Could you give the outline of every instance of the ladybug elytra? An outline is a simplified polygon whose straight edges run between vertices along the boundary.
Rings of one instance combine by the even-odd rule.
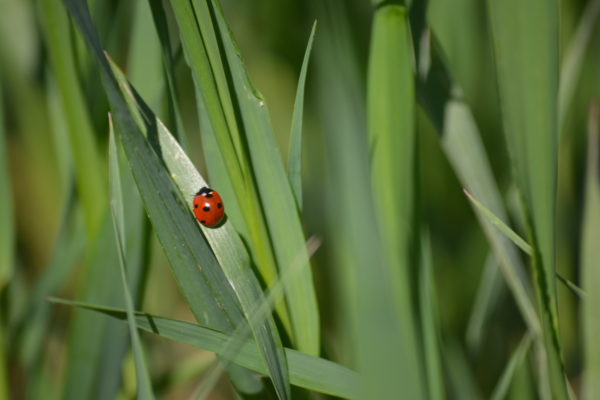
[[[224,206],[220,195],[215,191],[207,187],[202,187],[196,194],[193,200],[193,209],[195,216],[201,224],[207,227],[216,227],[222,220],[224,216]]]

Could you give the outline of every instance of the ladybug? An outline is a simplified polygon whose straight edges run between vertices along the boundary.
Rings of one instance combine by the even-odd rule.
[[[222,220],[224,216],[224,208],[222,200],[219,194],[215,191],[207,187],[202,187],[196,194],[193,200],[194,213],[199,222],[206,227],[216,227]]]

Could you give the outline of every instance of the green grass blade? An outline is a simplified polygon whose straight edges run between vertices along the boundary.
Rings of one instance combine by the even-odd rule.
[[[367,116],[371,153],[373,191],[378,194],[375,199],[377,218],[385,253],[389,261],[389,270],[384,272],[389,280],[397,311],[397,320],[402,333],[397,342],[398,350],[402,355],[396,366],[399,370],[398,382],[407,397],[415,399],[424,398],[425,378],[421,373],[422,369],[413,312],[411,287],[409,283],[418,254],[414,249],[418,246],[418,235],[413,234],[416,230],[417,174],[416,164],[415,95],[412,46],[406,8],[398,6],[382,6],[376,10],[373,23],[368,74]]]
[[[500,268],[517,303],[524,319],[532,332],[541,332],[540,323],[532,300],[533,296],[527,275],[523,267],[517,250],[505,236],[494,225],[494,221],[508,221],[507,214],[486,153],[474,117],[466,104],[458,100],[450,100],[446,105],[444,111],[442,144],[446,155],[451,163],[458,177],[467,190],[480,200],[498,218],[490,219],[477,206],[475,209],[478,219],[499,263]]]
[[[299,209],[302,210],[302,122],[304,114],[304,95],[308,66],[317,23],[315,22],[313,25],[305,52],[298,82],[292,117],[291,130],[288,154],[288,178],[294,194]]]
[[[85,214],[88,236],[93,237],[102,222],[105,206],[106,192],[104,184],[105,177],[100,166],[100,158],[96,147],[94,133],[82,91],[79,85],[67,14],[62,7],[58,7],[55,1],[45,0],[40,3],[41,7],[41,14],[46,34],[50,60],[59,90],[65,112],[75,169],[78,192],[80,196]]]
[[[479,349],[493,311],[498,304],[502,295],[505,283],[502,279],[498,262],[493,254],[489,254],[486,260],[476,294],[466,331],[466,342],[470,351],[478,353]]]
[[[21,362],[29,369],[34,369],[39,360],[51,321],[51,305],[44,300],[45,296],[56,295],[61,288],[71,275],[83,255],[86,242],[86,233],[79,204],[75,200],[73,184],[70,193],[66,200],[61,213],[61,221],[56,241],[53,246],[52,255],[42,274],[35,281],[28,296],[27,304],[23,307],[23,311],[16,320],[14,331],[11,339],[15,346],[20,346]]]
[[[300,252],[293,264],[288,268],[275,285],[270,288],[267,296],[258,303],[254,309],[249,313],[250,317],[247,324],[239,326],[224,345],[218,352],[224,359],[223,367],[226,367],[239,351],[248,337],[253,327],[259,325],[263,321],[272,313],[273,307],[277,300],[283,297],[286,289],[300,271],[302,267],[302,252]],[[198,392],[200,392],[199,398],[203,399],[210,394],[211,390],[218,381],[222,369],[221,365],[217,365],[206,377]],[[306,247],[310,257],[317,250],[320,245],[320,240],[315,238],[310,238]]]
[[[484,216],[486,219],[516,245],[527,254],[532,256],[532,250],[531,246],[507,225],[476,199],[475,200],[474,196],[465,189],[464,192],[467,197]]]
[[[155,227],[160,241],[171,264],[172,270],[193,313],[198,320],[225,331],[233,328],[242,318],[241,312],[230,287],[192,214],[179,197],[174,183],[158,156],[152,149],[130,112],[102,50],[90,19],[86,5],[74,0],[65,0],[66,4],[100,65],[106,91],[113,109],[113,119],[116,129],[119,134],[139,191],[150,219]]]
[[[572,39],[565,50],[563,60],[561,67],[558,100],[558,125],[560,135],[564,130],[564,125],[566,116],[575,95],[575,92],[584,63],[585,55],[600,14],[600,0],[590,0],[581,14],[582,16],[575,33]]]
[[[250,172],[251,167],[246,153],[243,148],[221,56],[208,6],[204,1],[195,3],[193,7],[190,1],[172,1],[171,5],[177,23],[186,60],[190,67],[196,88],[197,104],[200,116],[201,132],[203,141],[206,145],[205,153],[211,178],[215,177],[215,183],[225,182],[222,192],[225,200],[234,209],[231,218],[244,217],[234,221],[235,226],[240,227],[240,232],[249,234],[245,239],[249,243],[253,259],[265,282],[270,286],[277,281],[277,266],[262,207],[254,180]],[[280,302],[277,307],[277,311],[292,340],[294,336],[286,304]],[[221,190],[221,186],[213,185],[217,190]]]
[[[419,280],[420,313],[421,317],[421,328],[427,378],[427,398],[431,400],[442,400],[446,398],[443,377],[440,349],[440,334],[437,302],[437,298],[435,294],[435,287],[431,243],[429,233],[424,233],[421,239],[421,264]]]
[[[263,300],[261,288],[251,268],[249,257],[240,238],[229,223],[218,229],[204,229],[205,234],[228,279],[232,282],[246,318],[250,324],[250,328],[259,347],[262,356],[265,361],[274,384],[281,398],[289,398],[289,379],[283,346],[274,321],[270,316],[256,323],[250,323],[254,308]],[[159,121],[159,137],[167,167],[175,178],[177,184],[182,193],[193,193],[196,188],[206,186],[206,182],[198,173],[191,162],[164,126]]]
[[[517,349],[513,352],[490,398],[492,400],[501,400],[505,399],[508,392],[516,370],[521,366],[528,352],[532,342],[532,335],[528,333],[523,337]]]
[[[238,99],[241,116],[248,145],[251,162],[259,191],[261,202],[267,211],[266,219],[278,266],[284,274],[294,260],[298,252],[304,249],[305,238],[292,191],[279,153],[277,149],[267,107],[263,98],[252,85],[220,9],[213,4],[214,15],[230,70],[234,89]],[[319,316],[311,269],[303,268],[293,284],[289,286],[286,295],[287,302],[291,317],[295,341],[299,350],[315,355],[319,353],[320,345]],[[308,255],[304,253],[304,263],[309,264]]]
[[[285,348],[286,357],[290,374],[290,380],[291,384],[311,390],[344,398],[357,398],[360,376],[351,370],[333,362],[294,350]],[[182,321],[178,321],[137,312],[135,316],[138,327],[166,338],[197,347],[216,352],[223,348],[229,339],[228,335],[205,326]],[[262,374],[267,374],[267,368],[261,360],[257,346],[252,342],[248,342],[240,350],[233,361]],[[55,303],[80,307],[99,312],[120,320],[127,320],[126,310],[55,298],[48,299]]]
[[[101,367],[105,353],[104,339],[109,330],[109,321],[90,314],[75,310],[72,316],[67,344],[67,361],[62,398],[67,399],[78,399],[91,397],[100,381],[108,378],[102,374],[108,373]],[[110,219],[107,215],[98,234],[95,242],[90,245],[90,250],[86,262],[86,268],[84,281],[78,295],[83,301],[100,302],[104,304],[119,305],[122,291],[115,288],[114,282],[119,279],[116,268],[107,268],[107,266],[115,266],[118,262]],[[120,375],[118,368],[113,374]],[[117,333],[111,330],[111,336]]]
[[[447,370],[449,397],[459,399],[480,399],[484,397],[481,394],[471,366],[466,355],[464,350],[456,339],[450,338],[446,340],[444,351],[445,372]]]
[[[179,109],[179,96],[176,83],[175,64],[171,42],[171,36],[169,33],[169,27],[165,10],[162,0],[150,0],[149,2],[155,27],[161,44],[163,68],[168,92],[167,101],[168,101],[169,119],[172,123],[172,131],[174,135],[185,150],[189,149],[189,145],[184,130],[182,118]]]
[[[568,399],[560,348],[557,317],[555,274],[555,219],[558,139],[557,130],[558,76],[558,1],[534,0],[523,2],[517,0],[487,1],[495,54],[499,93],[505,133],[512,162],[515,180],[522,196],[527,218],[528,239],[533,248],[532,265],[544,340],[548,357],[547,367],[553,396],[558,399]]]
[[[14,221],[12,202],[12,191],[9,176],[9,172],[8,153],[6,147],[3,101],[2,98],[2,85],[0,85],[0,293],[3,293],[5,287],[8,283],[13,273],[14,251],[15,240]],[[4,397],[8,398],[9,389],[7,380],[8,376],[4,361],[0,367],[0,397]],[[0,326],[0,360],[6,360],[6,326],[3,322]]]
[[[238,302],[214,255],[210,249],[187,205],[184,205],[170,176],[158,156],[152,149],[130,112],[106,59],[90,18],[87,4],[73,0],[65,0],[65,3],[99,65],[105,90],[111,104],[116,129],[121,136],[121,141],[137,186],[149,217],[166,254],[176,281],[196,319],[216,328],[229,331],[244,319]],[[251,393],[257,386],[253,384],[239,388]],[[252,379],[246,372],[242,371],[243,376]],[[233,367],[230,373],[238,368]],[[259,382],[253,379],[253,383]]]
[[[255,305],[261,302],[263,297],[260,285],[251,268],[249,257],[243,243],[231,225],[227,223],[216,229],[206,228],[199,224],[227,278],[232,285],[243,310],[245,318],[250,321]],[[207,185],[206,181],[201,176],[175,139],[158,118],[150,112],[148,107],[145,103],[137,104],[142,99],[133,95],[134,89],[129,87],[127,80],[114,64],[111,64],[123,94],[128,102],[133,107],[138,106],[145,113],[136,119],[147,121],[145,129],[151,130],[152,126],[156,127],[159,145],[157,149],[160,153],[167,169],[187,203],[190,211],[192,211],[192,200],[198,189]],[[289,396],[289,386],[283,348],[276,326],[272,317],[255,324],[251,324],[251,329],[263,357],[271,373],[275,386],[283,397]],[[138,108],[129,109],[133,115],[138,113]]]
[[[581,238],[581,279],[584,289],[588,294],[582,305],[581,316],[583,327],[584,381],[584,387],[583,394],[584,398],[592,399],[600,396],[600,344],[598,340],[600,333],[600,318],[597,305],[600,304],[600,269],[597,262],[600,258],[600,248],[597,243],[600,233],[600,175],[599,170],[600,166],[599,151],[600,142],[599,138],[600,110],[597,103],[593,103],[590,109],[588,125],[588,155],[585,188],[585,204],[582,219],[583,223]]]
[[[163,80],[164,76],[164,72],[160,62],[161,56],[161,47],[154,24],[150,7],[148,0],[144,1],[138,1],[134,3],[132,17],[129,50],[127,60],[127,73],[132,83],[141,95],[153,108],[158,109],[163,92],[168,90]]]
[[[373,195],[363,88],[364,84],[351,39],[351,28],[340,15],[347,15],[347,2],[341,1],[320,2],[315,0],[314,7],[319,11],[320,31],[319,40],[315,47],[319,84],[320,108],[330,172],[327,188],[327,226],[334,257],[334,280],[340,284],[341,330],[348,333],[348,339],[342,343],[341,353],[353,360],[364,381],[359,398],[395,398],[400,393],[406,393],[406,397],[415,398],[408,391],[419,385],[412,383],[405,387],[404,382],[407,376],[414,376],[422,371],[405,371],[409,366],[403,351],[404,333],[398,317],[398,309],[393,286],[391,282],[388,259],[384,256],[383,247],[378,229]],[[356,201],[357,190],[361,194],[360,201]]]
[[[8,153],[6,144],[4,114],[3,100],[0,94],[0,293],[2,291],[12,276],[14,257],[15,233],[12,199],[12,190],[9,175],[9,166]],[[2,92],[2,86],[0,86],[0,93]]]
[[[503,234],[526,253],[531,256],[533,251],[531,246],[507,225],[477,200],[465,189],[464,193],[475,206],[483,215],[487,220],[490,223],[494,226]],[[556,273],[555,274],[556,278],[575,294],[581,298],[585,295],[584,291],[572,282]]]
[[[126,309],[127,319],[136,368],[137,386],[137,392],[138,398],[145,399],[154,399],[152,386],[147,368],[142,346],[134,317],[134,304],[127,279],[126,269],[125,248],[125,222],[122,191],[117,152],[112,122],[113,121],[109,121],[110,127],[109,150],[109,171],[110,199],[112,219],[118,254],[122,285]]]

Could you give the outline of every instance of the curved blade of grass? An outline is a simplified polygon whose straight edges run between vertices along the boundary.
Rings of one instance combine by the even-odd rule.
[[[505,134],[513,167],[514,177],[521,194],[526,214],[526,226],[529,241],[533,248],[532,265],[544,341],[548,359],[547,365],[552,394],[557,399],[568,399],[560,347],[557,316],[555,273],[555,219],[558,137],[557,132],[558,58],[558,0],[532,0],[525,2],[517,0],[494,1],[487,0],[488,10],[494,47],[499,95]]]
[[[109,170],[110,200],[112,219],[118,254],[122,285],[126,309],[127,319],[134,356],[136,368],[137,386],[137,394],[140,399],[154,399],[151,381],[148,372],[142,346],[134,317],[134,308],[132,296],[129,289],[129,285],[127,281],[125,253],[125,223],[123,203],[123,198],[121,192],[121,183],[117,153],[117,148],[115,142],[112,120],[109,123],[110,130],[109,145]]]
[[[581,239],[581,279],[584,288],[588,295],[582,305],[581,315],[583,326],[584,382],[583,396],[588,399],[600,397],[600,344],[598,340],[600,336],[600,316],[598,312],[598,304],[600,304],[600,268],[598,268],[600,257],[600,247],[597,242],[600,235],[600,164],[599,151],[600,141],[599,137],[600,109],[597,102],[593,102],[590,108],[588,124],[588,154],[585,187],[585,204],[582,219],[583,223]]]
[[[315,21],[311,30],[308,43],[305,52],[298,82],[292,117],[290,139],[288,153],[288,178],[294,194],[299,210],[302,210],[302,124],[304,104],[304,95],[307,71],[317,22]]]
[[[192,199],[198,189],[208,185],[197,171],[194,166],[175,139],[158,118],[152,114],[147,105],[143,103],[139,96],[134,97],[134,89],[130,87],[124,75],[112,62],[112,68],[123,94],[130,105],[130,111],[133,115],[144,112],[136,119],[146,121],[146,126],[141,129],[153,130],[153,125],[157,132],[159,145],[158,150],[171,176],[192,212]],[[251,268],[249,257],[243,244],[231,224],[226,223],[217,228],[205,228],[199,224],[227,278],[232,286],[241,305],[246,320],[250,321],[255,305],[262,301],[262,292],[260,285]],[[283,398],[289,397],[289,385],[282,343],[273,319],[268,318],[250,326],[252,332],[271,373],[271,377],[277,390]]]
[[[527,275],[524,270],[517,250],[505,236],[495,227],[495,223],[509,220],[497,185],[493,176],[490,164],[472,113],[466,104],[458,100],[450,100],[445,107],[445,111],[442,144],[446,154],[460,180],[466,188],[483,203],[499,218],[488,218],[481,208],[475,207],[476,215],[495,255],[499,261],[499,265],[518,305],[524,319],[532,332],[541,332],[540,323],[533,304],[531,289]]]
[[[427,398],[431,400],[444,400],[446,391],[444,386],[440,348],[439,344],[440,338],[439,322],[437,300],[435,293],[435,287],[431,243],[429,232],[422,233],[421,244],[421,264],[419,280],[420,313],[421,317],[421,328],[424,351],[427,380]]]
[[[12,201],[12,190],[9,177],[9,167],[8,152],[6,146],[6,142],[4,120],[4,112],[2,96],[0,96],[0,293],[11,278],[13,267],[13,262],[15,238],[14,231],[14,221]],[[0,85],[0,94],[2,88]]]
[[[242,307],[243,312],[260,350],[261,354],[269,370],[269,374],[280,397],[285,399],[290,397],[288,370],[282,343],[274,321],[270,315],[255,323],[251,322],[254,309],[263,299],[262,290],[251,268],[249,257],[241,240],[230,223],[217,229],[203,228],[204,233],[208,240],[227,277],[232,284]],[[208,186],[174,139],[159,120],[159,137],[167,167],[172,174],[182,193],[194,193],[197,187]]]
[[[211,1],[219,34],[229,66],[234,89],[237,97],[255,178],[257,182],[261,202],[267,211],[266,220],[278,265],[283,274],[295,259],[298,249],[303,249],[305,240],[293,193],[286,175],[282,160],[276,146],[273,131],[265,101],[252,85],[247,74],[239,53],[218,5]],[[312,279],[312,272],[310,268],[303,268],[301,273],[287,291],[286,298],[291,317],[294,335],[298,349],[314,356],[319,353],[320,344],[319,317],[316,296]],[[304,254],[304,263],[310,266],[307,254]]]
[[[205,153],[210,175],[218,182],[225,182],[222,191],[220,186],[215,186],[217,190],[221,190],[225,200],[234,211],[230,216],[233,218],[244,217],[233,222],[244,233],[248,233],[247,241],[251,244],[249,247],[257,267],[268,286],[272,285],[277,279],[277,265],[263,211],[253,177],[250,172],[251,168],[246,152],[242,145],[228,84],[211,17],[205,1],[195,3],[193,7],[190,1],[170,1],[178,25],[184,54],[192,72],[196,88],[197,104],[199,110],[202,140],[206,145]],[[279,303],[276,310],[293,341],[294,336],[286,304]]]
[[[417,174],[416,163],[415,94],[413,70],[413,55],[406,9],[400,6],[382,6],[375,11],[372,32],[368,71],[367,115],[371,154],[371,179],[373,192],[378,194],[374,200],[380,235],[388,262],[384,273],[390,284],[399,328],[395,351],[401,354],[400,358],[384,367],[398,372],[397,381],[406,396],[415,399],[425,398],[426,377],[422,375],[421,358],[413,312],[412,298],[417,294],[412,293],[410,283],[415,273],[414,269],[418,255],[418,235],[413,234],[416,230]],[[387,350],[388,355],[392,357],[393,351]]]
[[[417,40],[423,42],[421,46],[419,65],[428,67],[417,82],[417,91],[419,102],[440,134],[444,151],[457,176],[464,186],[473,193],[497,215],[506,220],[506,213],[500,193],[492,173],[491,167],[474,118],[467,104],[451,96],[451,77],[441,49],[433,32],[429,32],[430,38],[422,41],[421,36],[414,36],[415,46]],[[524,270],[516,248],[478,212],[476,214],[486,236],[498,260],[503,275],[515,299],[522,315],[532,332],[540,332],[541,328],[532,300],[531,288],[528,277]],[[417,24],[424,25],[418,19],[425,16],[417,14],[412,16],[417,19]]]
[[[463,191],[467,197],[475,206],[478,210],[482,212],[486,219],[516,245],[528,255],[532,255],[532,250],[531,246],[507,225],[499,218],[495,215],[488,209],[484,206],[476,199],[475,199],[471,193],[465,189]]]
[[[587,4],[581,14],[581,19],[574,35],[564,52],[564,56],[560,73],[560,79],[558,95],[558,120],[559,134],[563,134],[565,118],[567,114],[574,97],[576,88],[584,62],[584,57],[599,17],[600,13],[600,0],[591,0]]]
[[[523,362],[532,343],[532,335],[528,332],[523,338],[517,348],[511,356],[490,398],[492,400],[501,400],[505,399],[516,370],[520,367]]]
[[[531,256],[533,252],[532,247],[507,225],[477,200],[465,189],[464,192],[471,202],[475,205],[477,209],[481,211],[485,218],[494,226],[527,254]],[[555,275],[566,287],[579,297],[583,297],[586,293],[576,285],[567,279],[561,276],[556,271]]]
[[[203,399],[208,396],[216,384],[223,368],[227,366],[239,351],[250,334],[252,327],[261,324],[272,313],[273,307],[277,300],[283,297],[286,289],[300,271],[302,266],[302,255],[305,249],[301,249],[297,258],[281,277],[276,284],[271,287],[268,294],[261,302],[256,304],[255,308],[249,313],[251,316],[246,324],[239,326],[229,339],[218,352],[224,359],[224,363],[218,363],[206,376],[203,380],[203,384],[197,390],[199,399]],[[316,238],[312,237],[307,241],[306,248],[310,258],[320,246],[321,241]]]
[[[179,197],[175,185],[158,156],[153,150],[131,114],[110,67],[101,48],[90,19],[87,4],[74,0],[64,0],[67,6],[93,53],[100,65],[106,91],[113,110],[113,119],[147,212],[156,230],[159,239],[171,264],[172,270],[193,313],[198,320],[225,331],[232,329],[242,318],[241,311],[229,285],[192,215]]]
[[[291,384],[311,390],[344,398],[357,398],[360,376],[355,372],[338,364],[294,350],[286,348],[285,352],[289,370]],[[226,334],[201,325],[154,316],[144,313],[137,312],[135,316],[138,327],[166,338],[200,348],[216,352],[223,348],[230,337]],[[268,370],[260,358],[257,346],[252,342],[247,342],[234,357],[235,362],[261,374],[266,374]],[[92,304],[55,298],[48,298],[51,302],[89,309],[125,321],[127,317],[126,311],[122,309],[100,306]]]
[[[93,237],[101,225],[105,207],[106,191],[104,187],[104,176],[100,167],[100,161],[95,142],[94,133],[82,91],[79,84],[67,14],[62,7],[58,7],[54,0],[45,0],[40,3],[43,25],[45,29],[51,65],[57,82],[64,109],[72,151],[78,192],[81,198],[86,220],[88,236]]]
[[[574,294],[579,297],[583,299],[586,295],[585,291],[579,287],[571,281],[557,273],[555,275],[558,280],[568,289]]]
[[[177,190],[159,158],[152,149],[130,114],[106,59],[92,25],[86,3],[73,0],[64,0],[99,65],[106,91],[112,108],[116,131],[120,134],[124,149],[147,212],[151,221],[155,227],[176,279],[194,315],[198,320],[225,331],[230,330],[244,319],[234,294],[208,245],[202,235],[194,218],[177,194]],[[242,390],[253,390],[256,386],[245,386]]]

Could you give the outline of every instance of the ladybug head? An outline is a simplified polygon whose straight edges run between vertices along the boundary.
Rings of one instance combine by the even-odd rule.
[[[209,194],[214,191],[213,190],[205,186],[204,186],[195,194],[198,195]]]

